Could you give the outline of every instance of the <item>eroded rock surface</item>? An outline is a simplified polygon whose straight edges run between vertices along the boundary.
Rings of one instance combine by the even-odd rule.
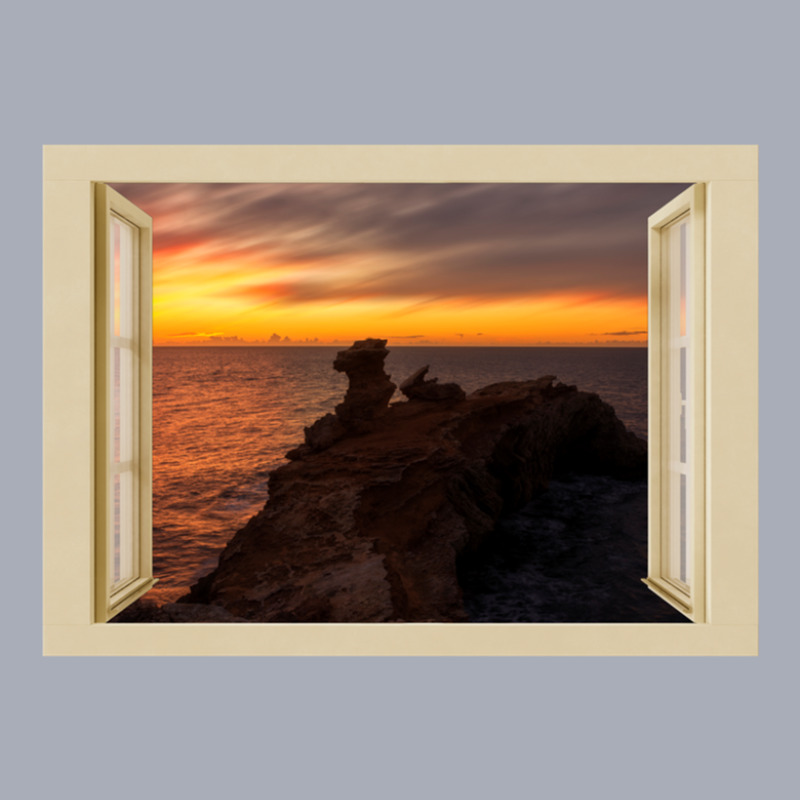
[[[437,378],[425,379],[430,367],[426,366],[418,370],[401,383],[399,389],[409,400],[416,401],[451,402],[464,400],[466,396],[462,388],[456,383],[439,384]]]
[[[572,475],[551,481],[547,490],[517,511],[505,516],[477,550],[459,558],[459,580],[471,622],[604,623],[660,622],[689,623],[685,616],[651,592],[641,580],[648,570],[647,518],[648,494],[647,480],[620,480],[604,475]]]
[[[305,444],[287,454],[290,459],[298,458],[309,453],[327,448],[347,434],[364,433],[370,429],[372,421],[386,412],[396,386],[385,372],[383,365],[389,351],[386,347],[387,340],[371,339],[356,341],[349,349],[339,352],[333,364],[334,369],[347,375],[349,383],[344,401],[336,407],[334,414],[326,414],[304,430]]]
[[[396,387],[384,370],[383,365],[389,351],[386,347],[387,340],[379,339],[367,339],[355,342],[350,349],[339,352],[333,364],[335,370],[345,373],[349,380],[349,386],[343,402],[336,407],[336,415],[346,427],[352,430],[361,428],[363,424],[385,413]]]
[[[641,479],[646,476],[646,443],[625,429],[611,408],[596,395],[554,382],[553,375],[531,381],[494,384],[465,397],[448,397],[449,402],[398,402],[387,407],[394,386],[383,371],[386,340],[365,340],[338,355],[333,367],[346,372],[351,382],[344,403],[310,428],[312,441],[289,454],[294,460],[271,473],[268,504],[231,539],[221,555],[217,569],[194,585],[181,602],[212,604],[236,617],[254,621],[346,622],[413,621],[459,621],[467,619],[457,573],[457,556],[474,550],[491,534],[502,514],[519,508],[544,489],[552,477],[573,472]],[[411,385],[437,384],[423,380],[427,370],[420,370]]]

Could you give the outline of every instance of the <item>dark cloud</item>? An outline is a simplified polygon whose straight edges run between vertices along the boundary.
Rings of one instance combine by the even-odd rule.
[[[606,332],[601,335],[608,336],[630,336],[643,335],[647,334],[647,330],[641,331],[624,331]]]
[[[243,344],[247,341],[236,335],[232,336],[225,336],[221,334],[210,334],[200,341],[207,343],[232,344]]]
[[[646,294],[647,216],[685,188],[676,184],[119,184],[116,188],[154,217],[156,253],[196,246],[198,260],[248,259],[251,263],[301,264],[316,271],[313,282],[307,275],[278,283],[267,281],[248,290],[254,302],[300,302],[325,299],[332,301],[362,297],[448,298],[481,296],[494,297],[582,290],[613,296],[642,296]],[[351,265],[359,264],[358,278],[353,280]]]

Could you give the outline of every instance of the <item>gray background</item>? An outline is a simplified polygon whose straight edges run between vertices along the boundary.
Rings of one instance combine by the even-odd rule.
[[[83,2],[15,4],[4,12],[2,35],[2,324],[3,358],[2,515],[5,636],[3,695],[4,778],[12,797],[208,797],[254,795],[273,798],[599,796],[771,797],[790,792],[797,709],[794,575],[797,561],[797,356],[793,351],[797,298],[797,55],[789,4],[675,3],[657,13],[644,3],[415,3],[198,4],[141,1],[130,6]],[[761,655],[757,658],[713,659],[421,659],[41,658],[41,401],[41,146],[46,143],[310,143],[759,144],[761,160]]]

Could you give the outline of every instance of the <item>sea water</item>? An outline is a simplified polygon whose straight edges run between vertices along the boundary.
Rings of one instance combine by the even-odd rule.
[[[154,575],[160,580],[147,596],[161,603],[176,599],[195,581],[214,567],[224,543],[267,501],[267,483],[270,472],[285,462],[285,453],[303,442],[303,428],[335,408],[347,389],[347,377],[333,370],[332,363],[341,347],[285,346],[261,347],[213,347],[157,347],[153,356],[153,521]],[[647,431],[647,356],[645,348],[390,347],[385,368],[397,385],[422,366],[430,365],[429,377],[460,384],[467,393],[498,381],[529,380],[550,374],[585,391],[595,392],[613,407],[628,428],[645,439]],[[404,399],[397,391],[393,400]]]

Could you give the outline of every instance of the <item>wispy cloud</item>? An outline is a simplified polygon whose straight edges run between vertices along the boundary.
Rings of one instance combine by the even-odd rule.
[[[335,303],[355,298],[448,299],[495,299],[580,292],[585,296],[603,293],[614,298],[646,295],[646,217],[683,188],[673,184],[190,184],[120,184],[115,187],[155,218],[155,255],[184,253],[191,263],[248,264],[253,273],[248,280],[220,290],[255,304]],[[635,335],[626,331],[604,335]],[[275,267],[287,268],[278,276]]]

